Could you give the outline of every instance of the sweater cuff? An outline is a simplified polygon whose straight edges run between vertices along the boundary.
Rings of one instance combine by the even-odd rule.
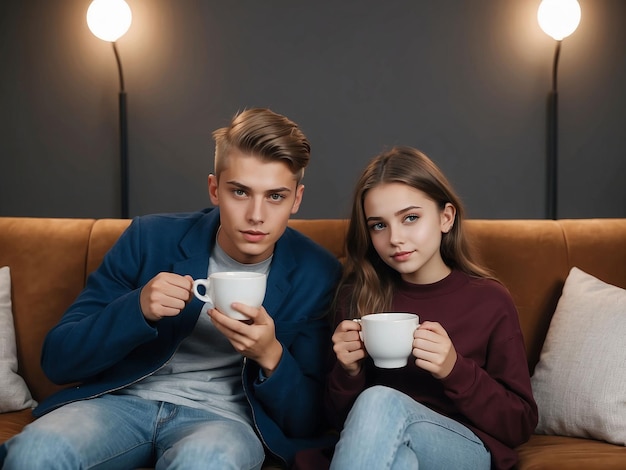
[[[476,380],[476,370],[478,366],[474,360],[465,358],[460,355],[457,355],[457,360],[452,370],[448,376],[441,380],[442,383],[448,392],[457,395],[462,395],[473,386]]]
[[[335,379],[334,381],[337,388],[343,391],[360,391],[365,387],[366,379],[365,369],[363,366],[360,372],[355,376],[350,376],[338,362],[334,364],[332,375]]]

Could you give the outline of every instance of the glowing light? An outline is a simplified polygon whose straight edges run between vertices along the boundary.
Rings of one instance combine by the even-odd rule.
[[[538,22],[543,31],[550,36],[559,41],[572,34],[577,28],[580,22],[581,16],[581,9],[577,0],[543,0],[539,6],[537,14]]]
[[[87,24],[92,33],[97,37],[105,41],[115,42],[127,32],[132,22],[132,15],[129,5],[123,0],[94,0],[90,5],[87,12]]]

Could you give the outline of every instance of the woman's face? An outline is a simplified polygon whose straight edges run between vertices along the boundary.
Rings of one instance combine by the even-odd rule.
[[[451,204],[446,204],[443,210],[423,192],[405,184],[399,183],[385,183],[370,189],[366,194],[364,200],[364,209],[366,222],[373,245],[380,258],[388,265],[401,274],[403,280],[417,284],[428,284],[436,282],[447,276],[450,271],[441,258],[440,249],[442,234],[449,231],[454,223],[455,209]]]

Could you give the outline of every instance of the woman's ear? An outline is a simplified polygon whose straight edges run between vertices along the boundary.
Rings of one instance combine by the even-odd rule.
[[[456,208],[450,203],[446,203],[440,215],[441,223],[440,225],[442,233],[448,233],[452,228],[454,224],[456,215]]]

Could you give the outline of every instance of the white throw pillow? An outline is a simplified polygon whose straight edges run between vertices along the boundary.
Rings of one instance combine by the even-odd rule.
[[[32,398],[31,394],[23,378],[17,374],[18,366],[15,335],[11,299],[11,284],[9,267],[0,267],[0,413],[16,411],[36,406],[36,402]]]
[[[543,434],[590,438],[626,446],[626,290],[606,283],[574,267],[567,278],[531,381],[539,412],[539,420],[536,433]]]

